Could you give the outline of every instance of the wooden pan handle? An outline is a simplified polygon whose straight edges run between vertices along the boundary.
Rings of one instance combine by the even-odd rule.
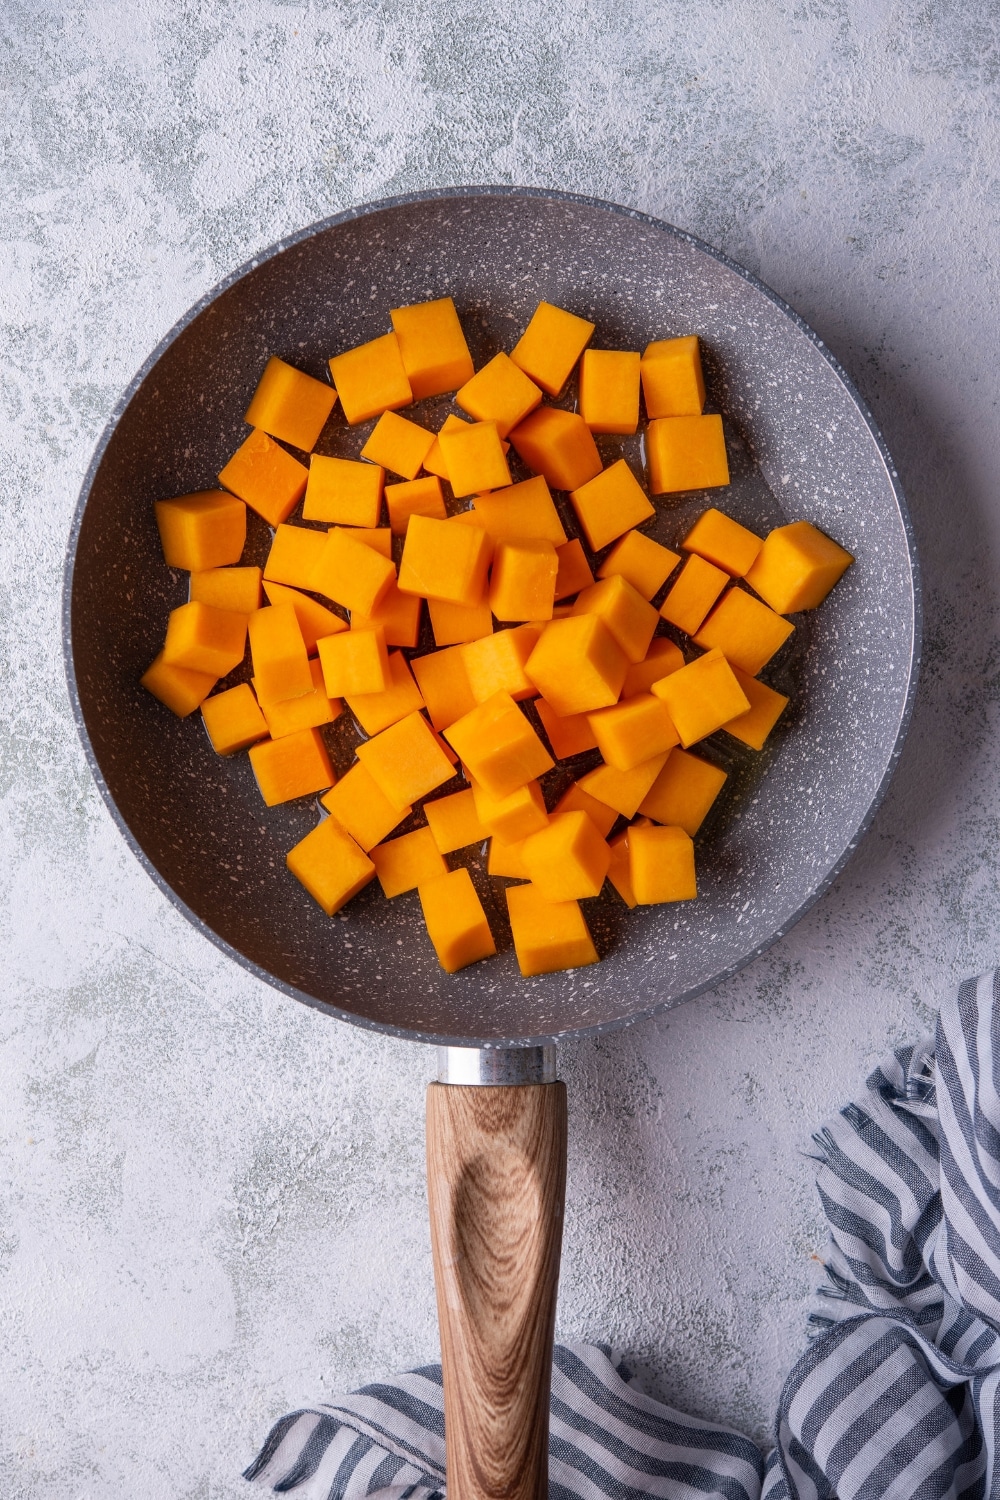
[[[548,1500],[548,1425],[552,1351],[566,1177],[566,1095],[563,1083],[510,1086],[430,1085],[427,1102],[428,1192],[443,1366],[448,1500]]]

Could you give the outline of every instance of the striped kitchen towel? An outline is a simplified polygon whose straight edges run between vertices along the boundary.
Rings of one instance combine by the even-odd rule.
[[[556,1347],[553,1368],[550,1451],[551,1500],[955,1500],[994,1500],[1000,1489],[1000,971],[963,984],[942,1006],[935,1034],[890,1056],[867,1080],[866,1093],[816,1135],[820,1163],[817,1184],[831,1230],[827,1277],[810,1347],[793,1368],[782,1393],[769,1454],[740,1434],[671,1410],[631,1387],[626,1364],[599,1346]],[[441,1500],[445,1493],[443,1401],[440,1366],[429,1366],[280,1419],[245,1477],[277,1493],[296,1492],[295,1500]]]

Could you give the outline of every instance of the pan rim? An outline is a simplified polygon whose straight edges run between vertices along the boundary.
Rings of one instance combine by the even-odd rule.
[[[293,999],[334,1018],[371,1031],[429,1045],[498,1049],[537,1046],[611,1033],[685,1004],[711,991],[758,958],[788,933],[828,891],[855,853],[881,805],[897,766],[911,721],[920,674],[923,626],[922,579],[913,526],[897,469],[870,408],[834,354],[800,314],[761,279],[721,251],[691,233],[641,211],[593,196],[548,188],[482,184],[429,189],[352,206],[282,238],[240,265],[200,297],[158,342],[116,402],[86,469],[69,530],[63,576],[61,619],[63,659],[71,708],[88,766],[115,826],[146,873],[195,929],[249,973]],[[913,628],[907,685],[893,748],[863,820],[831,869],[783,924],[762,943],[702,983],[667,1001],[646,1005],[625,1016],[555,1033],[488,1038],[426,1032],[375,1020],[326,1002],[280,979],[234,947],[182,900],[148,857],[119,810],[104,777],[87,730],[76,676],[72,635],[72,605],[76,558],[83,518],[93,485],[108,447],[135,394],[167,350],[213,302],[252,271],[296,245],[347,222],[418,203],[481,197],[532,198],[594,207],[643,224],[670,235],[725,266],[772,302],[825,359],[864,421],[881,460],[900,516],[910,567]]]

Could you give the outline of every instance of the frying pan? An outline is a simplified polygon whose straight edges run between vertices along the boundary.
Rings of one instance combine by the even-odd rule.
[[[509,188],[467,188],[401,198],[342,213],[278,245],[212,291],[170,332],[137,375],[105,431],[86,476],[69,543],[64,603],[67,674],[74,712],[90,765],[113,818],[148,873],[201,932],[259,977],[331,1016],[443,1047],[443,1073],[428,1095],[429,1196],[444,1366],[449,1493],[464,1500],[546,1494],[548,1386],[565,1174],[565,1093],[555,1078],[555,1041],[617,1027],[710,989],[782,935],[827,887],[856,845],[887,785],[910,717],[919,648],[919,589],[911,529],[895,471],[871,417],[844,372],[802,320],[749,273],[689,235],[632,211],[578,196]],[[168,611],[186,599],[186,579],[164,567],[151,501],[208,487],[243,434],[242,418],[265,360],[273,352],[322,377],[328,356],[385,332],[390,307],[452,294],[477,365],[514,341],[541,297],[595,321],[597,346],[641,349],[649,339],[697,331],[705,349],[709,408],[722,411],[733,473],[724,508],[757,531],[803,516],[831,534],[858,559],[821,609],[805,616],[768,676],[793,705],[761,755],[710,740],[706,751],[731,773],[698,846],[699,900],[626,912],[613,895],[587,904],[601,964],[529,980],[519,975],[496,882],[485,880],[477,851],[464,852],[502,949],[498,957],[447,977],[422,933],[415,894],[389,902],[370,886],[331,922],[284,870],[284,855],[317,821],[311,802],[263,810],[246,756],[220,761],[195,722],[176,720],[136,684],[161,644]],[[661,502],[652,536],[675,544],[707,500],[695,494]],[[335,415],[318,450],[355,456],[369,428],[347,429]],[[338,772],[347,769],[358,737],[345,715],[326,733]],[[640,438],[600,440],[605,455],[643,462]],[[246,561],[263,561],[270,533],[252,516]],[[424,402],[423,421],[437,426],[449,399]]]

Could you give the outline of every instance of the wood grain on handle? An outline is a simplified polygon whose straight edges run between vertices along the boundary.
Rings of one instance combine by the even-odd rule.
[[[428,1189],[443,1365],[448,1500],[546,1500],[551,1360],[562,1229],[566,1165],[566,1092],[562,1083],[513,1086],[430,1085],[427,1104]]]

